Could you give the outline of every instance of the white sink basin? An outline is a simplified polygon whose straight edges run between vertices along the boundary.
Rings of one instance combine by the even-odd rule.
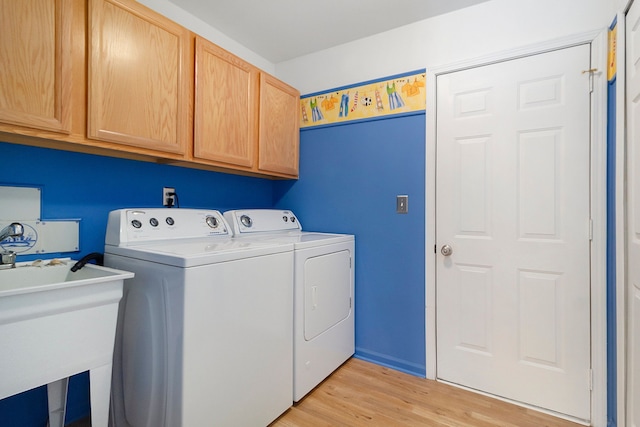
[[[28,266],[32,263],[17,263],[14,269],[0,269],[0,365],[0,399],[19,393],[44,384],[49,384],[49,398],[50,426],[63,425],[67,377],[86,371],[90,372],[92,426],[107,426],[111,371],[118,307],[122,294],[123,280],[133,277],[133,273],[88,264],[74,273],[69,270],[75,261],[66,259],[66,264],[50,265],[52,261],[44,261],[42,267]]]
[[[134,274],[91,264],[87,264],[76,272],[71,272],[70,268],[76,263],[72,260],[64,259],[65,260],[43,261],[34,267],[32,262],[17,263],[16,268],[0,269],[0,298],[5,296],[63,288],[90,285],[112,280],[121,280],[132,277]]]

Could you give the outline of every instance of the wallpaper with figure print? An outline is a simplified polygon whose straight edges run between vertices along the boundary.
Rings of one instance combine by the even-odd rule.
[[[407,74],[395,76],[341,89],[301,96],[301,120],[300,127],[304,128],[322,125],[327,125],[356,120],[369,119],[397,114],[424,111],[426,107],[425,71],[421,70]]]

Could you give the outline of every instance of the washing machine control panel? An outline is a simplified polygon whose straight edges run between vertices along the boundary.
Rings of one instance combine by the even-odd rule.
[[[216,210],[192,209],[176,209],[159,208],[155,209],[123,209],[110,212],[107,228],[106,244],[118,245],[136,242],[216,236],[232,236],[231,230],[221,213]]]
[[[243,235],[255,233],[302,230],[301,225],[293,212],[286,210],[262,209],[253,209],[251,210],[234,210],[225,212],[224,216],[233,231],[234,235]]]

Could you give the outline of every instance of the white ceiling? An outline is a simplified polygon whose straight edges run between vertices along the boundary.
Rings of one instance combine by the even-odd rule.
[[[338,45],[469,6],[487,1],[488,0],[233,0],[229,1],[217,0],[169,0],[174,4],[202,20],[231,38],[274,64],[290,59]]]

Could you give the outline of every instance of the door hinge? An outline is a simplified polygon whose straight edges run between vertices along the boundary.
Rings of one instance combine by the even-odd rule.
[[[591,219],[589,219],[589,241],[592,241],[593,239],[593,220]]]
[[[592,93],[594,89],[593,90],[594,84],[594,74],[599,71],[598,70],[597,68],[590,68],[592,69],[584,70],[583,69],[582,74],[589,74],[589,92]]]
[[[352,299],[350,296],[349,301],[349,307],[351,310],[352,306]]]
[[[349,267],[351,270],[352,266],[352,257],[350,257],[349,260]]]
[[[434,244],[434,253],[437,254],[437,244]]]
[[[588,369],[588,382],[589,390],[592,391],[593,389],[593,371],[592,369]]]

